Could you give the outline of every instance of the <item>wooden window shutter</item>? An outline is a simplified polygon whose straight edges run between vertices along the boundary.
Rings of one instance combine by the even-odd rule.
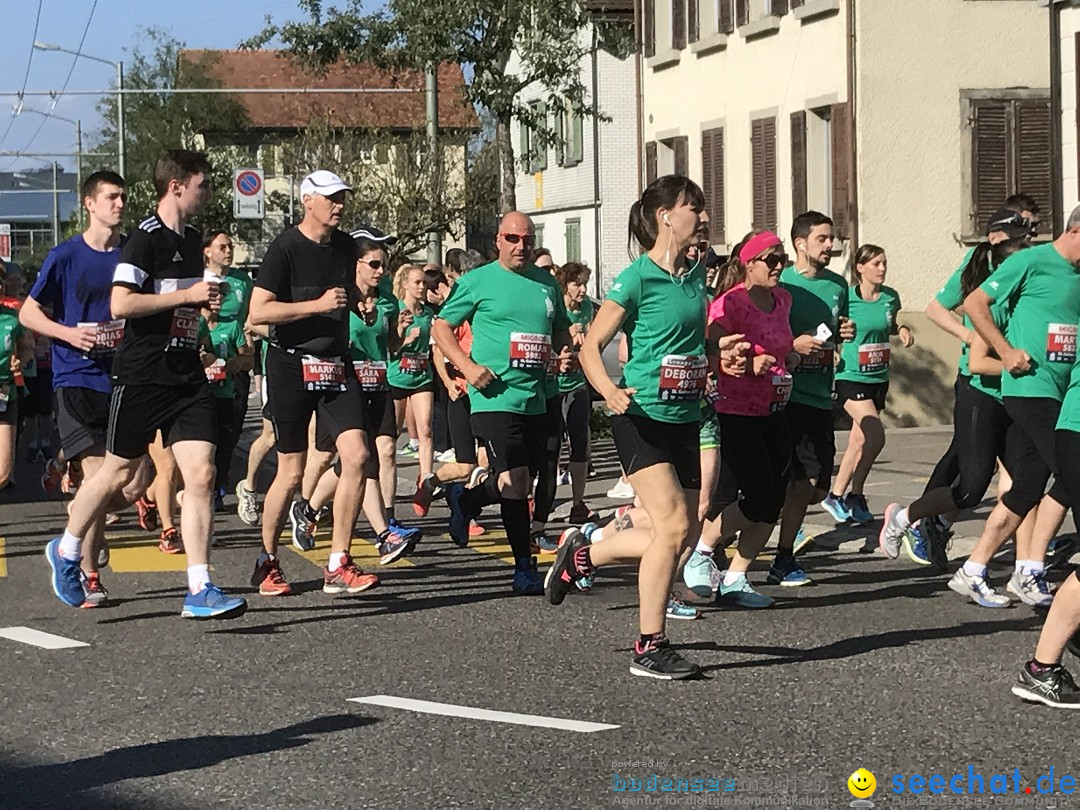
[[[832,105],[830,126],[832,145],[832,217],[834,224],[834,235],[843,239],[850,238],[852,215],[850,195],[851,179],[851,146],[853,137],[850,102]]]
[[[686,0],[687,4],[687,38],[689,42],[696,42],[700,39],[699,0]]]
[[[655,55],[656,36],[655,15],[655,0],[643,0],[642,13],[642,32],[644,57],[651,57]]]
[[[680,50],[686,46],[687,38],[687,0],[671,0],[672,43],[672,47],[676,50]]]
[[[672,139],[672,148],[674,155],[674,173],[678,175],[689,176],[689,161],[688,136],[681,136],[676,138]]]
[[[787,14],[789,9],[789,0],[770,0],[770,13],[774,16],[783,16]]]
[[[806,111],[800,110],[791,114],[791,156],[792,178],[792,217],[797,216],[808,209],[807,195],[808,180],[807,175],[807,122]]]
[[[519,151],[518,158],[523,172],[527,173],[530,171],[532,163],[530,129],[524,121],[519,121]]]
[[[752,228],[757,229],[776,230],[777,224],[776,164],[776,118],[771,118],[753,120],[751,131],[753,215]]]
[[[749,5],[749,0],[735,0],[736,20],[736,24],[740,26],[745,25],[750,22]]]
[[[702,161],[703,191],[705,195],[710,229],[710,241],[714,244],[726,244],[724,198],[724,132],[721,127],[702,132]]]
[[[1056,202],[1053,198],[1051,154],[1051,109],[1049,99],[1016,99],[1014,108],[1016,155],[1015,183],[1010,192],[1028,194],[1040,205],[1042,221],[1052,222],[1052,211]]]
[[[800,7],[804,4],[804,0],[789,0],[790,9],[794,9]]]
[[[658,175],[657,146],[656,141],[650,141],[645,144],[645,179],[646,185],[650,184],[656,180]]]
[[[1010,193],[1010,101],[998,99],[980,99],[972,102],[972,213],[974,234],[983,235],[990,218]]]
[[[766,196],[765,201],[766,227],[775,232],[778,227],[777,187],[776,172],[776,118],[767,118],[765,122],[765,186]]]
[[[731,34],[734,30],[734,0],[719,0],[718,27],[718,31],[723,34]]]
[[[533,160],[532,171],[535,172],[547,170],[547,147],[539,142],[539,138],[533,147]],[[547,104],[541,101],[536,107],[538,117],[545,122],[547,121]]]
[[[557,136],[554,145],[555,149],[556,163],[559,166],[566,166],[568,163],[567,157],[570,144],[570,134],[567,127],[567,123],[566,119],[567,111],[565,105],[560,105],[555,109],[554,122],[554,129]]]

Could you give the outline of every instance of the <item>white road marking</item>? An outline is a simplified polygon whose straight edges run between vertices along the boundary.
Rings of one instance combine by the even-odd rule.
[[[50,650],[91,646],[86,643],[22,626],[0,628],[0,637]]]
[[[347,699],[348,701],[424,713],[536,727],[551,728],[581,733],[589,733],[599,731],[616,729],[621,726],[541,716],[490,710],[472,707],[381,695]]]

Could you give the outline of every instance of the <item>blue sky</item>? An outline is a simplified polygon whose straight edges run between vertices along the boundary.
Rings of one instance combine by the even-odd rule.
[[[78,0],[42,0],[36,39],[77,51],[85,29],[82,52],[111,61],[127,61],[139,43],[141,28],[160,27],[191,48],[232,48],[261,29],[268,14],[277,22],[302,18],[296,0],[175,0],[169,3],[149,3],[141,0]],[[76,58],[67,54],[32,49],[39,0],[13,0],[6,4],[4,47],[0,49],[0,91],[12,92],[24,89],[53,91],[62,88]],[[47,152],[74,152],[74,125],[25,112],[12,119],[13,97],[0,95],[0,150]],[[102,90],[112,86],[116,70],[104,64],[79,58],[67,86],[69,90]],[[97,96],[68,96],[57,99],[53,112],[66,118],[81,120],[84,133],[98,129],[101,123],[95,109]],[[41,167],[42,161],[27,158],[0,157],[0,171]],[[26,97],[23,108],[47,111],[52,104],[52,98]],[[74,167],[73,158],[57,157],[63,166]]]

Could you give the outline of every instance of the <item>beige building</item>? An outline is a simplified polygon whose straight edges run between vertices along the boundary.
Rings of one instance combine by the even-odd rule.
[[[917,332],[917,347],[895,353],[890,416],[901,423],[922,424],[951,420],[951,387],[958,348],[930,325],[921,313],[1007,195],[1022,190],[1038,199],[1049,223],[1052,198],[1048,15],[1033,2],[977,2],[973,0],[642,0],[639,16],[643,40],[641,134],[646,178],[678,170],[701,182],[707,195],[714,243],[723,254],[753,226],[774,229],[787,240],[793,215],[810,208],[832,215],[842,238],[832,268],[845,273],[847,257],[857,243],[872,242],[888,250],[889,284],[901,292],[906,320]]]
[[[1080,106],[1080,73],[1078,67],[1080,52],[1080,0],[1052,0],[1039,0],[1039,5],[1049,14],[1051,61],[1051,95],[1054,108],[1054,124],[1055,161],[1061,168],[1054,176],[1058,183],[1055,190],[1061,216],[1058,226],[1080,202],[1080,139],[1077,132],[1080,127],[1077,111]]]

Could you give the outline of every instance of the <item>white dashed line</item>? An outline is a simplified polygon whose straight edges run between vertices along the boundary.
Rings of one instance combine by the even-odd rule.
[[[548,728],[584,733],[616,729],[621,726],[491,710],[472,707],[381,695],[347,699],[351,702],[401,709],[408,711],[519,725]]]
[[[0,638],[5,638],[14,641],[46,649],[54,650],[90,646],[86,643],[22,626],[0,628]]]

